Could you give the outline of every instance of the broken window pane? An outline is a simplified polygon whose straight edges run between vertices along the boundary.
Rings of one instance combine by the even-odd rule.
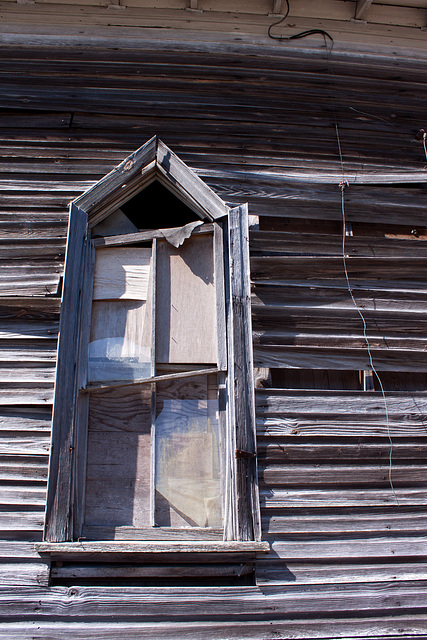
[[[89,347],[88,374],[88,380],[92,382],[97,381],[128,380],[149,377],[151,370],[151,360],[150,351],[151,336],[146,326],[147,322],[146,302],[131,300],[104,300],[93,302],[92,311],[92,323]]]

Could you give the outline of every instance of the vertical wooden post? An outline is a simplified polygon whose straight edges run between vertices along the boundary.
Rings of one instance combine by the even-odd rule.
[[[224,257],[226,312],[227,352],[227,371],[225,380],[222,380],[223,384],[219,384],[219,405],[220,413],[225,411],[225,448],[224,519],[224,540],[236,540],[238,533],[237,498],[237,488],[235,470],[235,452],[236,448],[234,392],[234,362],[233,327],[233,318],[231,292],[230,263],[231,259],[229,243],[229,216],[224,222]]]
[[[357,0],[357,2],[355,12],[355,19],[364,19],[365,15],[369,8],[372,3],[373,0]]]
[[[228,415],[234,429],[234,437],[228,437],[230,444],[234,442],[234,475],[235,502],[236,506],[234,540],[260,540],[260,520],[257,478],[254,388],[253,383],[253,360],[250,288],[249,235],[247,205],[243,205],[230,210],[228,228],[229,277],[228,290],[227,328],[229,334],[228,345]]]
[[[156,401],[157,395],[155,382],[151,385],[151,434],[150,457],[150,518],[151,526],[155,527],[156,499],[155,501],[156,483],[156,447],[155,434],[156,412]],[[156,376],[156,323],[157,309],[156,300],[157,278],[157,241],[154,237],[152,244],[151,273],[151,373],[151,377]]]
[[[273,0],[273,3],[272,12],[274,15],[278,15],[282,14],[282,8],[283,0]]]
[[[226,326],[225,299],[225,285],[224,262],[224,232],[222,227],[218,223],[214,222],[214,275],[216,298],[216,322],[217,344],[217,363],[219,371],[225,371],[227,367]]]
[[[74,496],[73,505],[73,536],[75,540],[81,536],[85,510],[86,474],[88,428],[90,393],[80,393],[77,400],[77,410],[75,418],[74,438],[75,448],[73,471],[73,492]],[[93,241],[88,236],[85,246],[85,254],[80,317],[80,337],[77,370],[77,393],[87,386],[88,362],[88,352],[91,328],[93,282],[95,263],[95,250]]]
[[[87,214],[72,203],[70,212],[68,238],[65,265],[65,274],[61,310],[52,428],[52,447],[50,460],[45,533],[46,540],[58,542],[71,540],[73,533],[73,507],[74,494],[72,481],[75,449],[75,431],[78,389],[80,332],[82,300],[84,295],[84,275],[88,246],[88,237]]]

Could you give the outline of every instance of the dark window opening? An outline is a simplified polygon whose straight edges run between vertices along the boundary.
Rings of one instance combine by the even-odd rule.
[[[50,586],[139,586],[143,587],[162,586],[192,586],[196,587],[207,586],[250,586],[255,584],[254,562],[224,563],[212,563],[201,565],[199,561],[191,564],[176,563],[172,565],[139,563],[97,563],[53,562],[51,567],[50,580]]]
[[[360,371],[350,370],[333,370],[311,369],[273,369],[270,370],[271,374],[271,385],[273,388],[296,389],[348,390],[358,390],[362,389],[360,375]]]
[[[405,372],[383,371],[378,371],[378,375],[381,381],[384,391],[427,391],[427,373],[419,372]],[[379,382],[376,376],[373,374],[373,380],[374,390],[377,391],[381,390]]]
[[[137,228],[141,230],[148,229],[158,229],[160,219],[162,228],[178,227],[199,219],[199,217],[187,206],[158,181],[154,181],[131,199],[121,206],[122,211]]]
[[[377,376],[372,371],[346,370],[299,369],[290,369],[273,368],[269,369],[260,369],[256,370],[255,382],[257,387],[297,390],[309,390],[314,389],[336,391],[381,391],[381,387]],[[427,391],[427,373],[392,371],[376,371],[385,392],[406,392]]]

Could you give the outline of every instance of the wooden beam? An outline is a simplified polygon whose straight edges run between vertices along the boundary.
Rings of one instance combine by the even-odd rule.
[[[65,276],[61,310],[60,331],[55,389],[55,396],[52,429],[52,439],[55,444],[52,450],[50,462],[45,532],[46,539],[55,542],[72,539],[73,525],[73,502],[72,473],[75,463],[74,453],[76,436],[75,432],[77,407],[76,400],[80,374],[79,359],[80,329],[82,305],[85,283],[85,268],[88,268],[89,244],[87,238],[87,215],[73,203],[70,212]]]
[[[107,236],[100,238],[95,238],[94,243],[95,247],[99,247],[118,246],[136,244],[150,241],[155,238],[168,238],[174,230],[178,232],[184,227],[178,227],[174,228],[150,230],[126,234],[111,236]],[[213,230],[213,224],[205,223],[203,226],[196,228],[191,231],[191,235],[196,235],[202,233],[211,233]]]
[[[374,0],[357,0],[357,3],[355,13],[355,19],[359,20],[364,19],[366,13],[373,1]]]
[[[274,15],[278,15],[282,14],[282,10],[283,0],[273,0],[273,5],[272,12]]]
[[[252,541],[153,541],[92,541],[88,542],[83,541],[68,543],[55,543],[45,542],[36,544],[36,549],[39,553],[64,554],[76,553],[88,555],[93,554],[129,553],[140,554],[148,553],[153,554],[176,553],[242,553],[246,552],[253,553],[267,553],[270,549],[269,542]]]
[[[180,565],[176,566],[143,564],[143,565],[130,566],[126,563],[112,563],[107,568],[103,565],[89,565],[77,563],[63,566],[53,566],[51,574],[53,578],[68,579],[96,579],[117,578],[121,579],[138,578],[184,578],[203,575],[204,576],[227,577],[247,575],[253,572],[253,562],[248,563],[206,564],[201,565],[195,564]],[[46,570],[47,578],[49,572]],[[46,577],[46,583],[46,587],[48,581]]]
[[[259,540],[261,536],[259,504],[257,480],[255,410],[253,379],[253,362],[250,290],[249,235],[247,204],[230,209],[228,228],[228,248],[229,280],[227,284],[228,310],[228,379],[227,383],[228,405],[228,436],[233,460],[228,459],[229,473],[234,479],[227,488],[225,536],[240,540]]]
[[[92,383],[83,388],[80,389],[80,393],[98,390],[133,386],[140,384],[149,384],[157,382],[186,378],[196,377],[204,375],[210,375],[218,372],[218,367],[211,367],[213,368],[199,369],[188,371],[169,373],[163,375],[153,376],[149,378],[143,378],[132,380],[107,383]]]
[[[229,208],[217,194],[211,189],[183,162],[164,143],[159,140],[158,143],[156,156],[157,164],[157,179],[173,193],[191,209],[204,219],[208,217],[212,220],[223,217],[228,214]]]
[[[105,200],[118,190],[121,190],[122,185],[136,178],[139,186],[141,170],[146,171],[148,168],[148,173],[153,173],[155,169],[155,161],[157,146],[157,139],[155,135],[149,140],[139,149],[129,156],[102,179],[75,200],[74,204],[82,210],[88,213],[100,206],[102,207]],[[92,220],[92,225],[96,224],[99,220]],[[116,209],[123,203],[119,200]],[[125,190],[124,199],[126,199],[127,190]]]

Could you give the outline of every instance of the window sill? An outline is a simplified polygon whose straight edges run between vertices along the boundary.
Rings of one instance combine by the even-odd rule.
[[[186,554],[186,557],[192,555],[212,555],[216,558],[220,556],[225,556],[233,560],[235,556],[243,556],[247,554],[266,553],[270,550],[269,542],[243,541],[205,541],[173,541],[169,542],[161,541],[80,541],[78,542],[43,542],[35,544],[36,551],[41,554],[49,554],[53,559],[77,557],[81,559],[106,559],[111,556],[128,556],[144,558],[150,556],[157,556],[158,561],[172,558],[172,556]]]

